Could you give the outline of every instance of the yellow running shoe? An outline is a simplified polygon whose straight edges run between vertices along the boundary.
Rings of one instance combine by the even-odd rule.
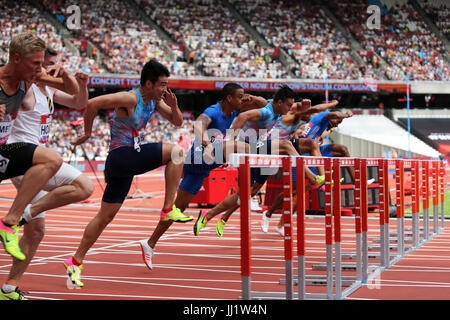
[[[14,225],[10,227],[6,226],[1,220],[0,222],[0,238],[3,244],[5,249],[10,255],[19,260],[25,260],[26,256],[22,253],[19,245],[19,241],[18,232],[20,227],[18,225]]]
[[[83,265],[78,266],[72,263],[72,258],[70,258],[66,260],[65,259],[64,263],[68,276],[68,286],[70,281],[74,287],[79,288],[83,287],[84,286],[83,281],[82,283],[80,279],[81,275],[81,271],[83,267]]]
[[[29,300],[25,298],[23,294],[24,292],[18,290],[17,286],[15,290],[16,291],[9,292],[7,293],[3,291],[3,289],[0,290],[0,300]]]
[[[164,221],[172,221],[174,222],[185,223],[193,220],[195,218],[192,216],[187,216],[182,213],[180,209],[179,209],[174,205],[173,205],[172,209],[169,213],[165,214],[161,211],[161,220]]]
[[[216,226],[216,234],[220,237],[222,237],[223,233],[226,223],[226,220],[225,222],[222,218],[219,218],[217,223]]]
[[[198,236],[201,229],[205,227],[208,223],[207,219],[206,221],[206,217],[207,211],[205,210],[200,210],[197,221],[196,222],[193,227],[194,235]]]
[[[313,184],[313,189],[318,189],[322,187],[325,183],[325,176],[323,175],[316,175],[316,182],[314,186]]]

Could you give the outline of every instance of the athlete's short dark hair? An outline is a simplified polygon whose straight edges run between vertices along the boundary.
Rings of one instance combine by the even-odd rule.
[[[45,52],[45,56],[57,56],[58,54],[58,52],[56,50],[49,46],[47,46]]]
[[[238,90],[243,88],[238,84],[236,83],[227,83],[222,89],[221,94],[221,98],[222,100],[226,98],[228,95],[232,95]]]
[[[164,65],[157,61],[152,59],[152,60],[148,61],[143,67],[141,74],[141,78],[140,82],[141,86],[144,86],[147,80],[149,80],[154,84],[158,80],[160,76],[164,76],[169,77],[170,73],[168,69]]]
[[[274,102],[276,102],[280,100],[290,99],[291,98],[295,99],[295,93],[289,86],[285,85],[284,85],[280,87],[280,88],[275,94],[274,99],[273,97]]]

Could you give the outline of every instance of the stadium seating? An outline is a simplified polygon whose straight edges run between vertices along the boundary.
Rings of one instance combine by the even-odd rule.
[[[69,41],[78,53],[66,47],[62,36],[40,10],[45,10],[64,26],[68,17],[65,9],[74,3],[68,0],[19,1],[5,0],[0,3],[0,23],[2,30],[0,37],[0,63],[7,63],[7,47],[12,35],[22,31],[32,30],[61,52],[61,59],[69,70],[81,70],[92,73],[138,74],[143,63],[152,57],[166,64],[174,77],[189,77],[203,75],[216,77],[267,78],[289,78],[322,79],[326,71],[329,79],[356,80],[380,79],[404,80],[406,72],[410,72],[410,80],[449,80],[450,66],[444,56],[445,46],[433,32],[412,4],[405,0],[395,0],[371,1],[381,7],[382,19],[379,30],[370,30],[366,27],[368,0],[353,1],[259,0],[167,0],[138,0],[132,1],[80,0],[76,2],[81,11],[82,26],[81,30],[71,30],[72,37]],[[449,29],[448,15],[449,4],[444,1],[430,0],[416,0],[441,32],[448,37]],[[144,14],[154,22],[170,37],[171,41],[160,38],[160,34],[143,20],[140,13]],[[262,45],[240,22],[238,18],[242,18],[267,41],[268,45]],[[294,58],[294,64],[281,64],[279,48]],[[103,54],[91,56],[87,46],[88,41]],[[363,50],[354,50],[351,45],[349,35],[353,35]],[[330,15],[331,11],[347,33],[339,31]],[[237,10],[239,17],[225,5],[227,1]]]
[[[436,0],[417,0],[417,1],[427,14],[431,18],[435,24],[443,33],[447,38],[450,36],[450,24],[449,20],[450,12],[450,4],[448,1]]]
[[[351,48],[348,39],[336,28],[320,6],[309,1],[294,1],[288,0],[284,1],[268,0],[229,0],[250,23],[271,45],[285,49],[287,53],[294,57],[298,63],[295,73],[296,77],[307,79],[323,79],[326,71],[330,79],[356,79],[367,78],[374,79],[378,78],[371,67],[359,66],[350,55]]]
[[[336,2],[329,0],[327,5],[334,10],[336,15],[361,44],[365,48],[378,54],[387,62],[387,66],[382,66],[388,80],[404,80],[407,72],[410,72],[410,80],[448,80],[450,73],[449,65],[441,55],[446,51],[441,41],[430,29],[422,19],[416,10],[405,0],[395,0],[383,1],[384,7],[380,1],[376,2],[381,6],[381,16],[380,29],[369,30],[366,26],[368,15],[366,11],[368,6],[366,0],[355,1],[345,0]]]
[[[80,70],[87,72],[96,73],[102,71],[93,59],[86,56],[75,55],[70,52],[68,48],[64,45],[63,40],[61,35],[57,33],[55,27],[41,14],[37,8],[33,7],[26,1],[16,1],[9,0],[0,2],[0,25],[1,29],[0,38],[0,64],[4,64],[9,60],[7,50],[10,41],[13,36],[21,32],[28,31],[34,32],[61,54],[61,60],[67,69],[72,72]]]
[[[141,20],[139,14],[125,1],[117,1],[113,2],[102,0],[89,1],[81,0],[77,2],[82,13],[82,21],[83,29],[74,31],[74,36],[88,39],[104,52],[105,56],[102,62],[110,73],[129,74],[138,74],[146,61],[152,58],[156,59],[166,64],[173,75],[184,76],[190,76],[197,75],[195,68],[182,61],[171,51],[168,43],[158,37],[156,31]],[[62,1],[54,2],[45,0],[46,8],[63,23],[67,18],[65,8],[72,4],[72,1]]]
[[[219,77],[247,77],[270,78],[282,78],[287,76],[287,72],[276,58],[274,48],[259,46],[227,8],[218,0],[196,0],[192,1],[178,0],[143,0],[139,2],[148,15],[170,34],[173,39],[189,48],[192,52],[196,63],[205,75]]]

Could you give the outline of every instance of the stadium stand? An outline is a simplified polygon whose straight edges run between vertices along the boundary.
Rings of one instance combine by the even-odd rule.
[[[417,0],[417,1],[431,19],[443,34],[448,38],[450,37],[450,22],[448,18],[450,15],[450,5],[448,1],[436,0]]]
[[[219,77],[246,77],[269,78],[282,78],[288,75],[282,64],[278,61],[275,48],[271,47],[261,47],[257,43],[226,7],[218,0],[196,0],[192,1],[180,0],[171,0],[167,1],[159,0],[141,0],[140,4],[149,16],[170,34],[173,39],[192,50],[193,59],[205,75]]]
[[[294,72],[296,77],[307,79],[323,79],[326,71],[330,79],[360,79],[365,78],[378,79],[372,64],[360,65],[353,60],[350,53],[352,49],[348,40],[339,30],[335,28],[332,22],[326,15],[320,5],[306,1],[244,0],[229,0],[250,23],[271,45],[285,49],[299,63]]]
[[[406,72],[411,72],[410,80],[449,80],[450,71],[446,46],[433,31],[433,27],[426,22],[412,4],[418,3],[426,14],[448,40],[449,25],[448,18],[448,4],[442,1],[421,0],[409,2],[405,0],[395,0],[371,1],[382,8],[382,22],[379,30],[369,30],[366,26],[368,0],[321,1],[229,0],[154,0],[107,1],[103,0],[80,0],[75,2],[66,0],[20,1],[5,0],[1,2],[0,22],[2,27],[0,38],[0,64],[7,61],[6,46],[12,34],[32,29],[62,53],[62,60],[69,70],[81,70],[91,73],[137,74],[142,63],[151,58],[158,59],[167,65],[173,76],[180,77],[204,76],[225,77],[285,78],[322,79],[326,70],[329,79],[352,80],[404,80]],[[63,26],[68,17],[65,9],[72,4],[80,6],[83,29],[70,31],[73,38],[65,40],[43,13],[48,13]],[[251,28],[265,39],[268,45],[262,45],[240,22],[234,11],[229,9],[230,3],[242,18],[248,21]],[[145,15],[168,35],[168,39],[164,38],[141,16]],[[280,60],[280,49],[289,54],[293,59],[293,65]],[[351,46],[350,34],[356,39],[360,49]],[[94,55],[88,48],[87,42],[94,44]],[[63,41],[70,41],[72,48],[65,46]],[[341,25],[338,29],[335,20]]]
[[[181,60],[180,52],[171,50],[168,42],[159,38],[155,30],[141,20],[139,14],[125,1],[111,1],[97,0],[93,1],[81,0],[77,2],[82,12],[82,29],[73,31],[75,36],[88,39],[97,46],[105,55],[103,63],[109,72],[123,74],[138,74],[142,65],[149,59],[153,58],[165,63],[173,75],[182,76],[193,76],[198,74],[194,67]],[[45,0],[44,4],[49,11],[62,22],[67,19],[65,10],[73,1],[53,1]]]
[[[336,12],[336,16],[348,27],[349,32],[352,32],[363,47],[376,53],[389,64],[383,68],[388,80],[405,80],[406,72],[410,72],[412,80],[448,80],[450,73],[449,64],[444,58],[445,48],[442,42],[428,27],[414,8],[405,0],[374,1],[382,7],[382,21],[380,25],[380,30],[371,30],[366,27],[367,17],[367,1],[352,1],[344,0],[339,2],[327,1],[328,6]]]
[[[382,8],[381,30],[367,30],[366,25],[368,0],[349,1],[261,0],[131,0],[127,1],[81,0],[75,2],[67,0],[20,1],[4,0],[0,3],[0,65],[8,62],[7,46],[12,36],[22,31],[32,30],[61,53],[61,62],[72,72],[80,70],[93,74],[115,73],[136,75],[145,61],[153,57],[166,64],[174,77],[194,77],[203,76],[249,78],[288,78],[322,79],[325,69],[330,79],[365,81],[369,79],[403,80],[407,71],[411,72],[411,80],[449,80],[450,68],[445,56],[446,47],[411,3],[405,0],[371,1]],[[434,0],[415,0],[448,39],[449,27],[447,2]],[[83,29],[70,31],[72,38],[66,39],[47,18],[49,14],[63,26],[68,17],[65,8],[72,4],[80,5]],[[149,141],[164,139],[177,143],[180,134],[171,136],[172,128],[156,119],[157,130],[150,129]],[[355,126],[351,129],[359,138],[385,142],[380,127],[366,127]],[[69,141],[75,139],[76,129],[65,123],[69,119],[56,117],[54,129],[66,132]],[[106,155],[108,142],[100,144],[93,137],[93,146],[85,147],[90,154],[101,158]],[[345,29],[361,46],[362,50],[355,50],[347,34],[337,29],[329,12],[330,10]],[[107,136],[109,128],[106,120],[96,122],[96,135]],[[69,155],[71,146],[61,141],[50,141],[62,154]],[[103,53],[99,64],[87,49],[89,41]],[[294,58],[295,65],[282,65],[279,48]],[[267,46],[261,44],[238,17],[248,21],[250,27],[265,39]],[[170,42],[142,18],[143,13],[169,36]],[[379,122],[371,119],[368,124],[390,125],[394,124],[379,116]],[[419,143],[414,149],[424,153],[437,154]],[[346,135],[351,128],[346,128],[348,120],[336,131]],[[182,132],[192,136],[192,125],[188,122]],[[360,132],[379,132],[372,137],[360,136]],[[398,131],[403,140],[405,131]],[[370,120],[354,116],[361,121]],[[237,12],[227,6],[233,5]]]
[[[95,73],[102,71],[97,64],[92,58],[75,54],[65,46],[61,35],[57,33],[55,27],[42,15],[38,9],[32,6],[25,1],[4,0],[0,2],[0,24],[1,28],[0,39],[0,64],[5,64],[8,60],[8,55],[7,50],[10,41],[13,36],[21,32],[30,31],[34,32],[56,50],[61,53],[61,61],[68,70],[72,72],[82,70],[86,72]]]

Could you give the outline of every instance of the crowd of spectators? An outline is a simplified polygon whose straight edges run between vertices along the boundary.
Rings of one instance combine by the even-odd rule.
[[[288,73],[278,59],[279,52],[276,48],[260,46],[238,21],[227,7],[219,0],[140,0],[140,5],[151,18],[159,25],[167,31],[174,40],[190,50],[193,62],[203,71],[204,75],[219,77],[247,77],[270,78],[286,78]]]
[[[139,74],[143,64],[150,59],[156,59],[166,64],[173,75],[182,76],[193,76],[199,74],[194,67],[183,61],[183,55],[178,51],[173,52],[166,41],[159,38],[155,30],[143,21],[136,9],[132,7],[125,1],[89,0],[79,0],[75,2],[70,0],[61,0],[55,1],[45,0],[44,4],[49,12],[59,19],[60,23],[65,23],[70,14],[65,10],[71,5],[78,4],[81,14],[81,28],[71,30],[76,37],[90,41],[102,51],[105,55],[102,62],[110,73],[130,74]]]
[[[91,138],[83,144],[83,148],[79,147],[75,147],[69,143],[76,140],[83,132],[83,125],[81,121],[82,115],[76,111],[67,112],[67,110],[63,110],[55,111],[52,123],[48,145],[48,147],[54,149],[61,154],[65,161],[74,160],[83,160],[87,156],[89,160],[105,160],[109,151],[110,139],[110,128],[109,121],[111,118],[111,114],[103,116],[97,116],[94,120]],[[193,120],[189,119],[184,119],[182,127],[176,127],[168,121],[157,114],[147,123],[145,141],[148,142],[157,142],[178,143],[186,149],[190,147],[194,137],[193,128]]]
[[[367,24],[367,1],[361,0],[355,1],[345,0],[337,2],[329,0],[328,4],[333,10],[341,21],[362,45],[366,49],[374,52],[387,62],[387,66],[382,66],[387,78],[391,80],[404,80],[409,71],[411,80],[448,80],[450,75],[449,65],[442,56],[445,49],[440,39],[433,33],[420,16],[418,12],[406,1],[393,1],[390,7],[384,6],[380,1],[381,16],[379,28],[368,29]]]
[[[330,79],[355,80],[370,80],[374,79],[403,80],[409,71],[411,80],[449,80],[450,66],[443,56],[445,48],[442,42],[430,29],[411,4],[404,0],[370,1],[382,7],[380,28],[371,29],[367,27],[367,0],[318,1],[296,0],[227,0],[253,28],[267,40],[268,46],[262,46],[244,27],[229,8],[221,0],[135,0],[137,7],[126,1],[91,0],[44,0],[38,9],[26,1],[2,0],[0,4],[0,65],[8,61],[7,47],[12,37],[22,31],[33,31],[60,53],[60,59],[67,69],[72,72],[138,74],[146,61],[153,58],[167,65],[173,77],[189,77],[203,75],[216,77],[261,78],[285,78],[322,79],[326,76]],[[447,38],[449,33],[448,4],[437,0],[419,0],[419,4]],[[68,7],[75,4],[80,8],[81,28],[71,30],[73,37],[65,40],[39,10],[45,10],[65,26],[69,16]],[[156,30],[145,22],[140,13],[145,14],[172,38],[173,42],[169,42],[159,37]],[[324,11],[325,4],[347,30],[341,33]],[[280,49],[284,49],[297,62],[285,67],[280,61]],[[351,33],[364,49],[352,52],[349,37]],[[101,63],[97,64],[98,56],[102,56]],[[381,57],[387,64],[380,63]],[[64,40],[72,43],[66,46]],[[88,46],[90,41],[95,47]]]
[[[377,79],[377,75],[371,65],[359,66],[350,55],[351,49],[350,43],[343,33],[338,30],[326,15],[322,7],[316,3],[310,1],[288,0],[281,1],[271,0],[229,0],[236,8],[250,23],[273,47],[282,48],[297,61],[299,65],[292,67],[296,78],[315,79],[322,79],[326,75],[331,79],[360,79],[364,78]]]
[[[449,19],[450,13],[450,4],[448,1],[436,0],[418,0],[418,2],[427,14],[443,34],[448,38],[450,37],[450,23]]]
[[[101,72],[94,60],[86,56],[82,56],[74,54],[65,46],[62,37],[51,23],[42,15],[38,9],[23,1],[4,0],[0,2],[0,64],[4,64],[8,62],[9,58],[8,51],[9,43],[14,36],[21,32],[31,31],[44,40],[47,44],[60,53],[60,60],[69,71],[73,72],[81,69],[87,72]]]

